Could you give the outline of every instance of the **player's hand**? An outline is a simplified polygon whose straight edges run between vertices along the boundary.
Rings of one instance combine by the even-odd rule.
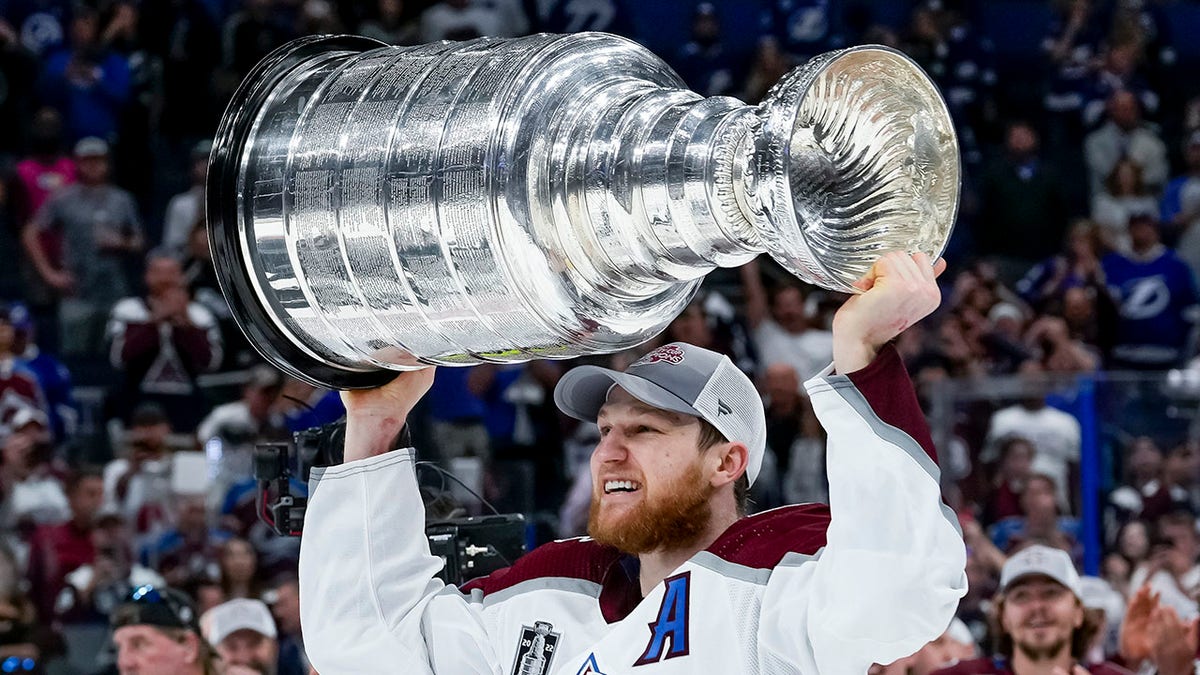
[[[834,361],[837,371],[842,374],[859,370],[868,365],[883,346],[906,329],[935,310],[940,305],[941,293],[935,279],[945,268],[945,262],[941,258],[933,265],[925,253],[910,254],[892,251],[879,258],[865,277],[854,284],[863,292],[847,300],[836,314],[833,323]]]
[[[347,421],[344,459],[348,462],[385,453],[393,449],[390,445],[405,423],[409,414],[433,383],[435,369],[431,367],[419,370],[402,372],[391,382],[375,389],[344,391],[340,394],[347,411]]]

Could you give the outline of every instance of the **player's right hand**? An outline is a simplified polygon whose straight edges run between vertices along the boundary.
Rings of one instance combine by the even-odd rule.
[[[344,458],[346,462],[381,454],[392,450],[391,444],[406,422],[408,415],[432,385],[435,372],[433,367],[418,370],[401,372],[394,380],[378,388],[359,390],[341,391],[341,398],[347,410],[347,422]]]

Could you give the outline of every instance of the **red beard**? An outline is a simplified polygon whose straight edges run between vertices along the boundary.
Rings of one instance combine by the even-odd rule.
[[[664,496],[656,497],[650,495],[646,486],[642,487],[647,493],[642,505],[619,517],[602,514],[603,487],[594,490],[589,512],[588,535],[601,544],[610,545],[625,553],[636,555],[662,549],[667,550],[693,545],[706,530],[711,516],[710,498],[716,489],[703,479],[698,461],[658,493]]]

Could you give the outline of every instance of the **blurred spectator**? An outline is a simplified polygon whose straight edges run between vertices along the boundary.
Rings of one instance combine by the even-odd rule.
[[[405,7],[403,0],[377,0],[375,13],[372,17],[365,20],[360,24],[357,30],[358,34],[385,42],[394,45],[413,45],[418,43],[417,29],[413,22],[407,20],[404,13]]]
[[[1143,183],[1140,166],[1127,158],[1121,158],[1104,181],[1104,190],[1093,196],[1091,208],[1091,218],[1100,228],[1101,237],[1109,249],[1122,253],[1128,253],[1130,249],[1128,226],[1130,219],[1135,216],[1157,217],[1158,202]]]
[[[1200,564],[1197,560],[1200,555],[1200,534],[1196,530],[1194,517],[1186,510],[1160,519],[1152,544],[1149,558],[1135,569],[1130,580],[1130,588],[1141,588],[1147,585],[1158,596],[1163,604],[1171,608],[1186,622],[1200,617],[1197,599],[1200,595]]]
[[[209,610],[200,616],[200,626],[205,640],[215,648],[228,675],[239,673],[257,673],[261,675],[283,675],[279,668],[279,648],[276,629],[271,613],[262,601],[249,599],[232,599]]]
[[[172,427],[162,408],[155,403],[143,403],[134,410],[124,438],[125,442],[119,456],[106,465],[103,472],[106,510],[120,514],[130,526],[139,543],[155,539],[162,534],[169,525],[174,514],[170,495],[171,453],[167,443]]]
[[[794,59],[782,50],[777,39],[766,35],[759,40],[740,98],[751,104],[757,104],[763,100],[771,87],[788,72],[797,65]]]
[[[54,108],[44,107],[38,110],[31,123],[28,154],[17,162],[11,193],[14,216],[19,227],[23,227],[55,192],[76,181],[76,168],[74,160],[65,152],[61,115]],[[52,349],[56,349],[58,344],[57,317],[57,296],[52,287],[46,284],[29,256],[18,256],[17,263],[25,290],[25,299],[32,309],[43,335],[47,338]],[[64,245],[62,230],[51,230],[38,232],[40,244],[52,266],[61,270]]]
[[[9,21],[10,9],[0,19],[0,76],[7,86],[4,97],[0,97],[0,124],[9,131],[0,142],[0,154],[14,154],[22,149],[22,142],[29,130],[30,114],[33,106],[38,63],[35,55],[23,46],[18,32]]]
[[[1055,482],[1050,476],[1036,473],[1029,477],[1019,499],[1022,515],[1001,520],[992,526],[991,539],[999,550],[1009,553],[1019,550],[1030,543],[1048,546],[1062,550],[1079,559],[1082,552],[1079,548],[1080,521],[1062,513],[1055,499]]]
[[[205,212],[205,184],[212,145],[211,141],[205,140],[196,144],[191,150],[190,186],[187,190],[171,198],[164,216],[162,246],[170,250],[183,253],[188,245],[191,234],[197,222],[203,219]]]
[[[937,671],[937,675],[966,675],[990,673],[1009,675],[1026,675],[1051,672],[1076,673],[1100,627],[1096,616],[1090,616],[1084,611],[1080,580],[1069,556],[1064,552],[1044,546],[1033,546],[1008,559],[1003,568],[999,593],[994,603],[995,649],[992,657],[971,660]],[[1128,675],[1128,671],[1112,663],[1086,663],[1086,671],[1095,675]]]
[[[221,547],[219,556],[219,577],[226,599],[260,599],[264,593],[259,575],[257,554],[249,542],[244,539],[233,537],[224,541]]]
[[[676,53],[673,65],[690,89],[705,96],[716,96],[732,94],[742,74],[735,69],[736,61],[727,51],[721,38],[721,24],[715,6],[708,2],[700,2],[694,10],[691,27],[691,39]]]
[[[991,163],[982,174],[980,190],[980,212],[975,231],[976,247],[990,257],[999,259],[1002,277],[1014,281],[1036,262],[1053,254],[1062,240],[1066,209],[1061,182],[1056,167],[1040,155],[1038,134],[1029,123],[1013,122],[1006,131],[1004,155]]]
[[[800,393],[801,384],[794,368],[787,363],[776,363],[767,367],[761,379],[767,422],[767,447],[771,450],[782,492],[780,503],[791,503],[825,502],[829,493],[825,470],[825,437],[807,397]],[[764,503],[759,505],[767,509],[772,506]]]
[[[756,352],[749,331],[735,308],[722,294],[715,291],[701,291],[669,325],[656,341],[662,344],[677,341],[683,341],[728,355],[735,365],[749,376],[753,377],[756,371]]]
[[[1034,447],[1028,439],[1020,436],[1008,436],[999,442],[999,460],[994,470],[992,481],[992,491],[983,511],[983,521],[990,523],[1021,514],[1020,497],[1032,473]]]
[[[9,432],[0,441],[0,534],[9,535],[16,532],[26,537],[36,526],[59,524],[70,518],[70,510],[60,477],[51,465],[53,450],[50,434],[45,417],[41,412],[31,408],[22,408],[11,419]]]
[[[1200,220],[1200,130],[1189,133],[1183,146],[1183,155],[1185,163],[1185,173],[1174,178],[1166,185],[1161,202],[1161,222],[1175,231],[1185,231],[1197,228],[1189,227]]]
[[[69,48],[50,55],[45,62],[40,85],[43,100],[63,111],[68,140],[76,141],[86,137],[96,137],[109,141],[115,140],[122,111],[130,99],[131,73],[127,60],[120,55],[109,50],[101,38],[100,16],[98,11],[86,5],[75,5],[70,24]]]
[[[24,305],[14,304],[8,307],[8,318],[14,330],[13,352],[19,355],[22,365],[34,374],[45,399],[45,410],[55,441],[62,444],[76,433],[79,411],[72,392],[71,374],[64,364],[54,356],[39,347],[32,317]]]
[[[1183,364],[1188,355],[1186,350],[1193,323],[1190,315],[1197,302],[1197,290],[1191,270],[1176,254],[1161,243],[1158,223],[1154,217],[1131,217],[1128,227],[1131,247],[1129,254],[1109,253],[1102,261],[1105,277],[1120,310],[1110,367],[1140,369],[1165,369]]]
[[[1104,29],[1092,0],[1059,0],[1053,4],[1058,13],[1052,22],[1041,46],[1052,67],[1049,87],[1044,99],[1045,110],[1063,127],[1064,137],[1057,139],[1056,145],[1067,145],[1082,126],[1081,113],[1085,102],[1084,93],[1088,79],[1094,69],[1104,38]]]
[[[1104,579],[1092,576],[1083,576],[1080,580],[1080,597],[1089,622],[1094,622],[1099,628],[1083,659],[1084,663],[1099,663],[1105,661],[1108,655],[1117,653],[1120,624],[1124,618],[1125,606],[1124,596],[1116,590]]]
[[[125,520],[116,514],[103,514],[92,529],[92,541],[95,554],[93,560],[78,567],[66,575],[64,589],[55,600],[55,618],[64,623],[85,624],[107,621],[131,589],[144,585],[163,586],[165,581],[156,571],[136,562],[132,554],[132,542]]]
[[[1101,291],[1107,291],[1100,261],[1106,251],[1096,224],[1086,220],[1076,220],[1066,234],[1064,250],[1054,256],[1037,264],[1014,286],[1021,298],[1037,311],[1041,312],[1059,306],[1067,291],[1072,288],[1089,288]]]
[[[607,32],[630,37],[634,34],[633,18],[627,0],[590,0],[586,3],[581,3],[576,0],[540,0],[535,3],[536,15],[530,13],[530,18],[534,20],[533,32],[564,33],[572,33],[584,31],[596,31]]]
[[[0,544],[0,663],[11,658],[40,660],[44,655],[43,644],[49,636],[44,634],[49,630],[46,626],[39,627],[37,609],[21,587],[21,581],[17,562],[10,550]]]
[[[93,531],[100,515],[104,497],[102,476],[96,470],[82,470],[74,472],[65,485],[71,518],[62,524],[42,526],[35,531],[31,539],[28,567],[28,574],[30,593],[37,605],[39,615],[46,618],[53,617],[55,603],[66,586],[66,575],[78,568],[94,562],[95,554]]]
[[[172,586],[185,587],[203,580],[219,579],[222,544],[230,537],[227,532],[209,526],[204,495],[177,495],[173,497],[177,506],[175,527],[163,533],[157,541],[141,552],[142,563],[159,571]]]
[[[35,373],[27,367],[17,350],[19,346],[17,328],[13,321],[11,308],[0,305],[0,438],[11,430],[14,415],[26,408],[44,413],[47,408],[45,397]]]
[[[299,587],[297,578],[292,574],[280,578],[274,585],[271,607],[278,628],[279,656],[280,667],[278,675],[308,675],[309,665],[304,650],[300,620]]]
[[[998,458],[996,442],[1015,436],[1029,439],[1033,444],[1035,453],[1032,465],[1033,473],[1046,473],[1058,487],[1058,503],[1065,509],[1069,503],[1069,478],[1072,474],[1072,466],[1079,462],[1081,429],[1078,421],[1071,415],[1046,405],[1044,396],[1031,393],[1019,403],[999,410],[991,418],[987,432],[988,446],[982,456],[983,461],[993,461]],[[1029,378],[1037,378],[1037,371],[1027,372]],[[1036,391],[1037,384],[1031,379],[1029,386]]]
[[[509,22],[499,9],[467,0],[443,0],[423,11],[420,20],[420,42],[434,42],[440,40],[462,41],[484,36],[501,36]]]
[[[844,40],[841,23],[842,19],[841,4],[835,0],[771,0],[766,3],[767,8],[761,15],[760,24],[762,32],[777,39],[786,51],[801,62],[826,51],[841,46]]]
[[[279,423],[272,420],[272,409],[282,388],[282,375],[273,367],[261,363],[249,371],[249,378],[242,388],[242,394],[239,400],[217,406],[197,427],[196,438],[210,460],[210,473],[213,480],[210,490],[210,506],[216,506],[223,501],[230,487],[239,481],[253,476],[253,462],[254,444],[273,438],[279,431]]]
[[[147,255],[144,278],[147,294],[123,298],[112,309],[107,332],[110,363],[122,375],[113,413],[124,419],[136,402],[153,401],[162,405],[173,426],[180,429],[192,429],[203,418],[207,407],[196,381],[198,375],[214,369],[222,362],[222,347],[220,331],[215,318],[205,307],[190,299],[184,280],[181,262],[177,254],[157,248]]]
[[[125,272],[126,257],[141,250],[143,243],[142,229],[132,195],[109,182],[109,147],[101,138],[89,137],[77,142],[74,149],[78,181],[53,193],[25,227],[22,236],[24,246],[42,279],[62,297],[60,308],[60,347],[63,355],[93,355],[102,341],[105,320],[112,305],[130,292],[132,285]],[[62,267],[57,266],[40,235],[45,232],[59,233],[63,242]]]
[[[1032,323],[1025,335],[1025,342],[1040,355],[1040,369],[1048,373],[1070,374],[1092,372],[1098,369],[1100,362],[1100,355],[1092,352],[1083,342],[1071,335],[1070,328],[1064,319],[1054,316],[1043,316]]]
[[[757,261],[753,261],[740,268],[745,300],[745,314],[757,348],[760,364],[786,363],[792,365],[802,382],[814,376],[832,361],[832,332],[812,324],[806,304],[804,291],[797,285],[791,283],[774,288],[769,300],[759,272]]]
[[[1116,91],[1127,91],[1134,95],[1144,112],[1152,117],[1159,111],[1160,101],[1158,94],[1151,89],[1148,82],[1139,74],[1138,69],[1141,58],[1142,45],[1133,40],[1111,44],[1107,49],[1102,62],[1093,75],[1085,93],[1086,100],[1083,114],[1084,124],[1090,127],[1098,123],[1104,113],[1106,102]]]
[[[1134,439],[1129,447],[1125,463],[1125,481],[1109,494],[1109,502],[1113,510],[1112,519],[1117,527],[1131,519],[1141,517],[1145,508],[1146,499],[1152,500],[1162,491],[1162,472],[1164,460],[1162,451],[1152,438],[1143,436]]]
[[[276,20],[277,15],[273,10],[277,0],[247,0],[242,3],[241,9],[230,14],[222,26],[221,32],[222,56],[222,79],[226,81],[219,88],[225,95],[229,95],[255,65],[274,49],[286,42],[290,35]]]
[[[1111,173],[1121,159],[1127,158],[1140,168],[1143,187],[1152,192],[1158,192],[1166,184],[1169,169],[1166,147],[1156,131],[1142,121],[1140,105],[1133,93],[1122,90],[1112,93],[1107,102],[1108,121],[1085,139],[1084,149],[1092,196],[1099,194],[1103,188],[1103,182]]]
[[[1104,579],[1125,598],[1132,594],[1131,580],[1133,571],[1147,560],[1150,552],[1150,543],[1149,528],[1145,521],[1133,520],[1126,523],[1119,529],[1115,539],[1115,547],[1103,560],[1101,572]]]
[[[196,609],[190,598],[175,590],[147,585],[139,587],[112,614],[112,640],[117,650],[117,667],[121,673],[172,673],[178,675],[215,675],[219,672],[212,647],[201,636],[197,623]]]
[[[493,36],[508,38],[523,36],[530,33],[530,21],[527,12],[527,3],[523,0],[472,0],[473,4],[477,5],[498,13],[503,21],[501,29]],[[546,0],[541,0],[541,4],[545,4]],[[600,0],[601,4],[605,0]]]

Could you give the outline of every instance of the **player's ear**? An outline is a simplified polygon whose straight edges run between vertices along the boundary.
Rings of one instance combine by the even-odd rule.
[[[741,442],[726,442],[711,449],[718,451],[714,454],[720,459],[717,469],[711,480],[713,486],[718,487],[735,481],[748,469],[749,453],[748,448]]]

